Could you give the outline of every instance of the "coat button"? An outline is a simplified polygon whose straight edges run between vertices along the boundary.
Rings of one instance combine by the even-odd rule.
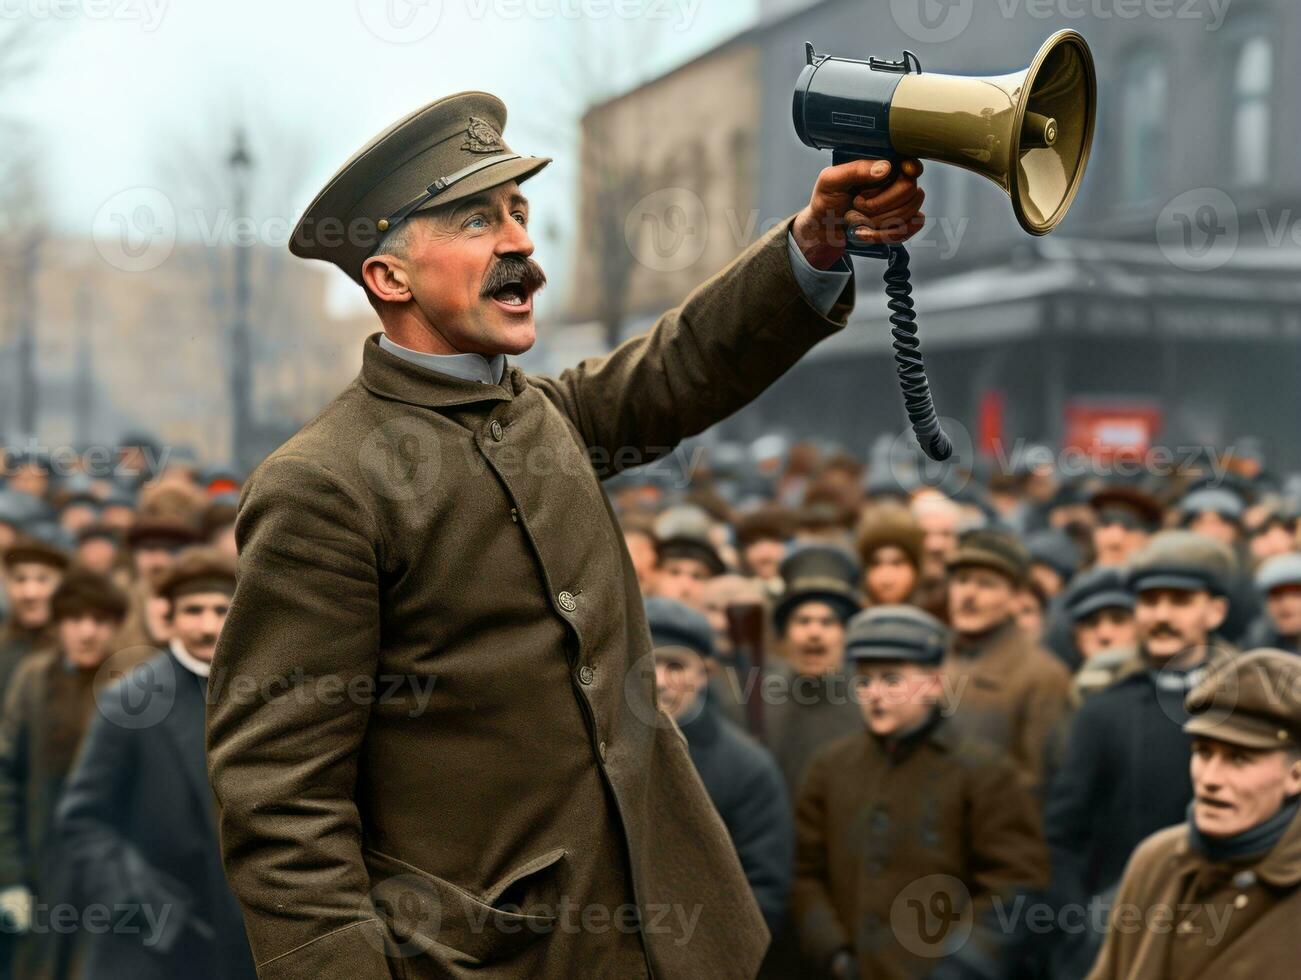
[[[1239,893],[1234,900],[1234,907],[1239,910],[1245,908],[1249,902],[1248,895]]]
[[[563,610],[567,612],[572,612],[576,610],[576,602],[574,597],[569,591],[561,591],[557,597],[558,603]]]
[[[590,664],[583,664],[579,671],[579,680],[584,685],[591,685],[595,677],[595,670]]]
[[[600,741],[598,747],[598,752],[601,759],[603,762],[606,758],[606,741]]]
[[[490,424],[490,432],[493,439],[500,442],[503,438],[503,428],[501,424],[497,419],[493,419]]]

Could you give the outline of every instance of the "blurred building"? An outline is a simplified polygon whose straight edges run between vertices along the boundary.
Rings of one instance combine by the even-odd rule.
[[[1018,229],[1006,196],[983,177],[934,163],[925,174],[927,230],[910,245],[922,342],[940,412],[966,426],[976,445],[1026,438],[1057,444],[1117,442],[1223,446],[1253,432],[1283,469],[1301,467],[1293,421],[1301,415],[1301,227],[1295,147],[1301,143],[1300,7],[1286,0],[1148,5],[952,3],[947,5],[767,0],[757,26],[639,89],[590,110],[584,138],[637,131],[658,160],[697,160],[697,168],[641,175],[619,211],[593,189],[617,185],[628,167],[584,153],[582,214],[662,230],[659,252],[632,233],[583,241],[576,266],[599,278],[602,266],[631,262],[617,317],[604,316],[592,287],[579,292],[573,323],[617,322],[620,337],[637,332],[766,229],[801,208],[829,155],[800,144],[791,124],[791,93],[809,40],[820,53],[896,59],[909,48],[929,71],[984,75],[1021,70],[1050,32],[1066,26],[1083,32],[1095,53],[1099,83],[1099,118],[1089,170],[1071,213],[1052,235],[1035,240]],[[856,273],[859,295],[851,324],[724,428],[741,438],[775,430],[831,437],[860,452],[881,428],[903,427],[878,263],[862,260]]]
[[[114,445],[127,431],[150,433],[165,446],[191,450],[202,463],[226,463],[233,458],[228,368],[230,251],[179,242],[161,266],[146,272],[125,272],[106,262],[89,239],[52,239],[44,243],[35,283],[33,323],[36,437],[45,448]],[[326,302],[328,269],[292,259],[283,248],[255,245],[250,265],[253,271],[253,357],[246,369],[253,374],[254,459],[278,445],[354,377],[360,366],[361,339],[376,328],[369,309],[336,317]],[[28,434],[19,430],[24,386],[19,383],[18,339],[11,328],[0,336],[0,434],[17,447]]]

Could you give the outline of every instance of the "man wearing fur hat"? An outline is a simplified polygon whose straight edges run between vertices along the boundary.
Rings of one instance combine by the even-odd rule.
[[[1141,843],[1129,861],[1116,896],[1107,938],[1088,980],[1139,980],[1158,976],[1172,980],[1234,976],[1274,979],[1297,973],[1297,925],[1301,918],[1301,659],[1281,651],[1261,649],[1221,663],[1187,695],[1185,733],[1192,738],[1190,772],[1194,793],[1185,821],[1158,832]]]
[[[242,697],[224,686],[210,706],[207,731],[211,779],[221,807],[225,865],[263,978],[494,976],[752,977],[768,936],[722,823],[703,791],[681,738],[653,719],[655,690],[649,635],[635,573],[599,480],[653,459],[749,403],[822,339],[844,327],[854,292],[843,254],[847,233],[864,242],[905,241],[921,227],[920,164],[859,161],[822,171],[807,207],[776,225],[645,334],[553,377],[526,374],[512,360],[535,344],[534,295],[547,279],[534,257],[523,183],[549,162],[513,151],[504,141],[505,105],[483,91],[445,97],[400,119],[350,158],[308,207],[290,241],[294,254],[331,261],[364,289],[384,329],[365,339],[360,377],[252,475],[243,488],[236,528],[242,574],[213,667],[273,691],[286,675],[303,696]],[[401,680],[394,699],[326,701],[312,692],[379,676]],[[572,929],[574,904],[619,928]],[[699,911],[691,925],[665,923],[663,909]],[[690,848],[691,861],[665,860]]]
[[[68,933],[52,929],[50,911],[67,896],[68,881],[54,833],[55,808],[95,708],[95,693],[112,674],[100,669],[113,651],[113,638],[127,611],[127,596],[106,577],[76,568],[66,574],[50,600],[54,645],[24,659],[13,675],[0,719],[0,903],[16,931],[27,933],[15,954],[15,975],[26,978],[56,977],[72,940]]]
[[[1061,727],[1069,707],[1070,677],[1059,660],[1032,641],[1015,622],[1020,592],[1028,580],[1030,558],[1023,545],[1009,532],[980,529],[965,533],[947,565],[949,572],[949,621],[955,634],[946,664],[952,710],[958,730],[983,738],[1010,754],[1031,791],[1040,792],[1051,769]]]
[[[211,662],[236,583],[236,561],[214,547],[195,547],[182,552],[157,585],[157,593],[166,604],[171,637],[168,649],[137,667],[100,696],[99,707],[58,808],[58,842],[70,863],[80,899],[89,905],[119,906],[136,902],[166,913],[149,932],[106,931],[86,936],[85,980],[125,980],[153,976],[208,980],[251,980],[256,976],[239,908],[222,873],[215,804],[207,777],[203,745],[205,699]]]
[[[1133,849],[1150,833],[1180,821],[1193,793],[1186,766],[1190,746],[1181,726],[1186,721],[1185,696],[1206,674],[1212,662],[1233,655],[1216,633],[1227,612],[1226,585],[1233,573],[1233,556],[1223,544],[1187,530],[1159,532],[1131,561],[1125,582],[1135,597],[1134,615],[1139,654],[1108,688],[1086,699],[1071,722],[1065,759],[1045,809],[1045,827],[1053,853],[1055,886],[1060,901],[1077,908],[1107,897],[1114,888]],[[1080,977],[1095,953],[1101,936],[1086,930],[1062,945],[1062,977]]]

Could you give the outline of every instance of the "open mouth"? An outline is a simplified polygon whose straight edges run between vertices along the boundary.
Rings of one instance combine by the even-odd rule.
[[[1196,799],[1199,804],[1213,809],[1222,810],[1228,810],[1232,809],[1231,803],[1208,797],[1200,796]]]
[[[491,297],[497,304],[514,312],[525,312],[531,309],[531,293],[520,281],[513,281],[507,283],[492,293]]]

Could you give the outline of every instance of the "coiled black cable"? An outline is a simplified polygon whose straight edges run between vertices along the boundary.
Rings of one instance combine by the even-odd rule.
[[[888,256],[883,275],[887,293],[897,374],[907,413],[919,444],[928,457],[936,461],[944,461],[952,455],[952,442],[943,430],[936,413],[920,349],[912,293],[909,269],[910,256],[903,244],[888,245]]]

